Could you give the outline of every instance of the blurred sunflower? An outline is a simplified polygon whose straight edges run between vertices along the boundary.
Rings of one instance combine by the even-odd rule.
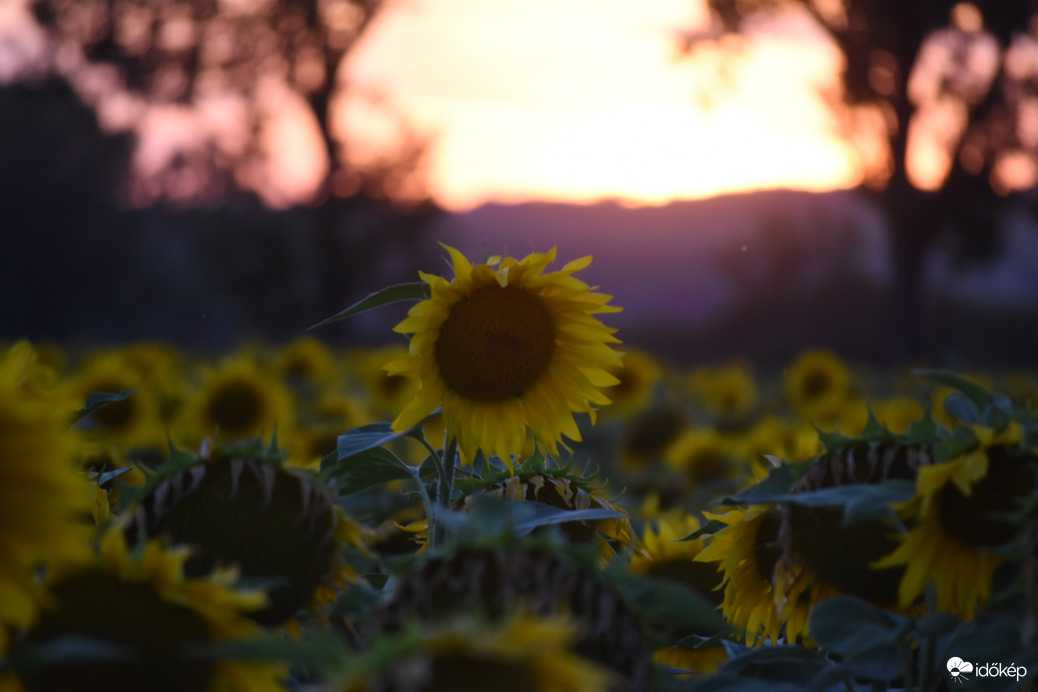
[[[852,389],[853,381],[850,369],[834,352],[822,349],[811,349],[801,353],[787,369],[785,376],[786,391],[789,402],[796,411],[816,422],[827,423],[838,417]]]
[[[473,266],[459,251],[448,247],[455,274],[452,281],[422,272],[421,276],[431,287],[431,298],[415,305],[394,331],[412,335],[409,354],[386,365],[387,372],[417,378],[422,384],[417,395],[392,423],[395,431],[410,429],[442,404],[446,430],[457,439],[463,458],[470,463],[478,450],[497,455],[506,465],[522,446],[528,430],[554,455],[563,436],[578,441],[582,438],[573,414],[588,411],[594,420],[595,407],[610,403],[601,390],[619,382],[606,369],[620,365],[620,354],[609,347],[619,339],[593,315],[620,310],[608,304],[610,296],[596,292],[572,275],[590,264],[590,256],[573,261],[556,272],[544,273],[545,267],[556,259],[556,249],[519,260],[509,257]]]
[[[93,484],[75,470],[74,461],[80,442],[68,429],[70,415],[82,404],[65,391],[51,387],[51,371],[38,363],[32,346],[23,340],[0,354],[0,622],[23,627],[30,623],[36,611],[40,594],[33,570],[56,559],[88,558],[94,497]]]
[[[140,500],[126,512],[123,523],[127,535],[134,543],[163,536],[175,545],[189,545],[194,549],[184,568],[189,576],[205,575],[219,565],[237,565],[244,577],[275,582],[269,590],[269,604],[249,616],[264,625],[282,625],[306,607],[320,617],[324,608],[337,598],[338,591],[360,577],[344,559],[343,548],[348,545],[365,552],[361,527],[343,514],[332,492],[311,473],[285,467],[276,456],[264,454],[257,446],[216,448],[208,459],[195,459],[181,451],[166,462],[138,495]]]
[[[817,430],[804,422],[791,423],[772,415],[766,415],[757,420],[751,428],[737,437],[733,444],[733,452],[752,464],[760,464],[766,455],[774,456],[790,462],[805,461],[819,454],[822,450],[819,436]]]
[[[896,434],[905,434],[911,425],[922,419],[925,414],[925,408],[918,400],[911,396],[902,394],[879,401],[874,406],[874,412],[876,419],[884,425],[887,429]]]
[[[742,470],[737,468],[729,440],[716,429],[697,427],[686,429],[667,445],[663,455],[664,461],[667,466],[680,474],[693,489],[728,479],[735,478]]]
[[[107,404],[90,415],[82,424],[91,436],[114,445],[125,452],[137,448],[161,447],[165,445],[167,430],[162,421],[157,400],[153,392],[149,392],[142,376],[126,363],[119,352],[113,351],[93,357],[85,364],[72,384],[74,391],[80,402],[85,402],[88,395],[94,392],[119,393],[125,391],[137,392],[122,401]]]
[[[681,409],[675,406],[661,406],[652,408],[634,417],[627,425],[622,435],[618,457],[619,465],[624,471],[637,473],[649,470],[661,461],[665,449],[689,426],[689,421]]]
[[[335,384],[338,377],[338,365],[334,354],[326,344],[318,339],[310,336],[300,336],[280,348],[274,355],[272,367],[275,374],[284,381],[291,383],[303,383],[318,388]]]
[[[184,578],[187,550],[171,551],[151,542],[137,554],[129,552],[123,535],[111,530],[102,541],[100,558],[92,563],[57,564],[48,576],[49,604],[35,624],[11,644],[11,662],[32,659],[21,654],[46,655],[50,646],[59,653],[62,641],[80,639],[96,644],[96,656],[49,659],[45,665],[17,665],[13,674],[0,678],[0,688],[13,691],[70,690],[114,692],[148,690],[186,690],[240,692],[280,691],[288,670],[287,664],[222,659],[195,653],[228,642],[244,642],[260,633],[260,627],[243,615],[262,606],[265,598],[261,591],[236,591],[232,587],[238,575],[232,570],[221,570],[203,578]]]
[[[396,416],[413,400],[419,389],[419,381],[405,375],[388,373],[385,368],[386,364],[407,356],[408,348],[399,344],[368,349],[351,349],[346,354],[349,372],[359,385],[374,417],[382,420]]]
[[[1000,430],[974,426],[972,430],[978,442],[973,449],[946,462],[924,466],[919,469],[915,497],[901,508],[901,514],[914,528],[899,537],[899,545],[892,553],[872,564],[877,568],[904,566],[905,573],[898,590],[899,603],[904,607],[914,603],[931,582],[935,583],[938,609],[951,612],[965,619],[971,618],[990,596],[993,574],[1005,559],[997,552],[1014,538],[1018,527],[1006,515],[1035,490],[1038,459],[1032,451],[1022,446],[1021,427],[1015,422]]]
[[[723,366],[693,369],[687,377],[688,388],[693,398],[700,402],[706,409],[726,420],[734,420],[743,418],[751,411],[756,402],[757,392],[752,370],[748,364],[738,361]]]
[[[373,658],[369,668],[356,671],[343,682],[342,689],[351,692],[386,690],[406,690],[416,692],[487,690],[502,692],[603,692],[616,689],[617,678],[607,669],[581,657],[571,650],[579,635],[579,626],[564,615],[541,616],[516,615],[495,623],[479,622],[471,618],[458,618],[395,638],[393,643],[382,643],[381,650],[392,649],[395,655]]]
[[[612,404],[602,409],[602,413],[611,417],[628,418],[647,409],[651,405],[653,394],[657,386],[662,380],[662,366],[654,356],[643,350],[635,348],[625,348],[622,365],[605,368],[608,372],[617,378],[618,384],[604,389],[604,393],[610,398]]]
[[[175,429],[195,444],[215,433],[222,442],[233,442],[271,434],[276,428],[280,439],[284,440],[290,437],[293,411],[292,400],[288,390],[276,379],[263,372],[251,356],[239,354],[204,372],[202,384],[184,410],[180,423]]]
[[[324,456],[336,450],[338,436],[347,430],[373,422],[365,404],[349,394],[330,388],[305,405],[297,405],[295,411],[296,415],[293,427],[295,433],[289,450],[288,465],[306,468],[315,471],[319,471],[319,463]]]

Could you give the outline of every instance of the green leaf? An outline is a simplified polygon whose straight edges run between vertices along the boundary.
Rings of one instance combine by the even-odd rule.
[[[769,504],[774,502],[773,497],[787,494],[794,484],[806,469],[809,462],[800,462],[798,463],[783,463],[771,469],[768,477],[737,494],[722,499],[716,504],[735,505]]]
[[[992,397],[989,391],[980,385],[952,372],[940,370],[919,369],[911,371],[913,375],[925,378],[953,388],[968,397],[976,407],[978,411],[982,411],[991,401]]]
[[[975,447],[978,443],[976,436],[971,429],[964,427],[957,427],[951,435],[939,441],[934,448],[934,458],[938,463],[949,461],[959,456]]]
[[[729,633],[731,629],[725,622],[714,603],[685,585],[677,582],[617,571],[611,572],[609,580],[632,609],[656,628],[673,628],[682,632],[715,633]]]
[[[123,390],[119,393],[101,392],[93,392],[87,395],[84,407],[75,412],[72,422],[74,424],[107,405],[125,400],[136,393],[140,393],[141,390]]]
[[[712,535],[725,528],[729,525],[719,520],[714,519],[707,522],[696,531],[676,542],[682,542],[696,539],[706,535]]]
[[[337,454],[339,460],[379,447],[387,443],[405,436],[407,432],[396,432],[392,430],[390,423],[382,422],[366,425],[350,430],[337,438]]]
[[[981,424],[983,420],[981,410],[976,406],[975,402],[965,395],[959,392],[955,392],[950,394],[944,399],[943,404],[945,411],[951,416],[967,424]]]
[[[823,647],[851,660],[866,660],[880,651],[895,645],[905,636],[911,627],[911,620],[876,607],[857,597],[845,595],[838,595],[823,601],[814,607],[810,616],[810,631],[813,638]]]
[[[392,452],[382,447],[375,447],[326,463],[322,460],[321,476],[334,480],[337,491],[341,496],[390,481],[415,478],[418,472],[400,459]]]
[[[336,314],[308,328],[308,331],[323,326],[339,321],[360,313],[392,303],[408,301],[417,302],[431,298],[431,286],[424,282],[410,282],[387,287],[373,293]]]
[[[908,501],[915,495],[916,487],[914,482],[906,479],[890,479],[879,484],[863,486],[855,496],[850,498],[844,506],[844,512],[843,519],[845,524],[850,524],[893,516],[892,505]]]

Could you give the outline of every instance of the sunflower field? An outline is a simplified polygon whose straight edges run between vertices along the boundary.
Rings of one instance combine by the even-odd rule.
[[[0,690],[523,692],[738,690],[1012,690],[1029,687],[1038,663],[1038,381],[1026,372],[891,371],[845,362],[829,350],[807,350],[781,369],[765,371],[741,360],[682,369],[628,345],[608,325],[612,298],[578,278],[590,257],[553,268],[556,251],[475,261],[448,247],[453,277],[428,274],[370,295],[285,345],[245,344],[232,353],[203,355],[152,342],[89,349],[17,342],[0,347]],[[381,348],[332,348],[319,339],[322,325],[395,302],[411,303],[407,316]]]

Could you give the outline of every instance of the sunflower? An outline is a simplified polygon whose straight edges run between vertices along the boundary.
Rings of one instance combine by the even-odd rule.
[[[925,414],[925,408],[918,400],[910,396],[901,394],[877,402],[874,407],[875,418],[884,425],[887,429],[896,434],[905,434],[912,424],[922,419]]]
[[[101,646],[97,657],[50,660],[46,666],[16,666],[14,675],[0,681],[0,686],[13,690],[67,689],[116,691],[149,689],[254,692],[283,690],[281,680],[287,677],[288,664],[216,659],[192,654],[191,650],[247,640],[260,634],[260,627],[243,615],[262,606],[266,597],[259,591],[239,591],[232,588],[238,574],[227,568],[202,578],[184,578],[184,565],[190,554],[185,550],[167,550],[157,543],[149,543],[137,554],[131,553],[121,532],[109,531],[103,539],[99,558],[92,563],[56,564],[48,575],[49,605],[26,634],[12,643],[11,661],[26,660],[21,654],[53,646],[57,651],[67,639],[91,640]],[[108,650],[117,656],[113,659],[104,655]]]
[[[85,402],[88,395],[94,392],[119,393],[125,391],[137,392],[121,401],[107,404],[90,415],[82,424],[91,436],[116,446],[125,452],[138,448],[162,447],[166,439],[166,429],[160,416],[160,409],[154,393],[147,390],[147,384],[142,376],[130,366],[118,352],[110,352],[89,359],[72,385],[80,402]]]
[[[237,565],[245,578],[276,581],[269,591],[269,604],[249,615],[262,624],[275,626],[286,622],[307,606],[318,614],[337,597],[337,590],[358,579],[356,571],[344,561],[343,548],[348,544],[364,552],[361,527],[344,515],[331,491],[309,472],[285,467],[276,456],[269,458],[254,445],[215,449],[207,459],[193,460],[182,452],[157,471],[138,503],[125,514],[126,534],[135,541],[163,536],[175,544],[192,545],[194,552],[184,567],[191,576],[204,575],[219,565]]]
[[[51,387],[52,372],[38,363],[32,346],[27,342],[19,342],[0,355],[0,622],[21,626],[29,624],[35,613],[40,591],[32,573],[39,566],[58,558],[89,557],[90,518],[94,502],[93,484],[75,470],[74,459],[79,447],[78,439],[67,430],[70,415],[78,406],[75,399],[62,390]]]
[[[373,657],[369,667],[355,672],[345,680],[342,689],[357,692],[364,690],[413,690],[417,692],[432,692],[442,690],[476,690],[493,689],[499,692],[601,692],[616,689],[617,677],[607,669],[583,658],[571,651],[580,633],[578,624],[564,615],[540,616],[518,614],[492,624],[470,618],[458,618],[404,634],[380,649],[394,649],[394,656]]]
[[[324,387],[338,378],[338,365],[335,356],[329,347],[318,339],[310,336],[300,336],[279,349],[274,358],[273,369],[278,376],[287,381],[305,382],[313,386]]]
[[[683,476],[691,488],[697,489],[704,485],[715,483],[734,478],[738,473],[729,440],[717,430],[712,428],[697,427],[687,429],[679,435],[666,447],[663,457],[666,465]]]
[[[448,247],[455,275],[452,281],[422,272],[421,276],[431,287],[431,298],[415,305],[394,331],[412,335],[409,354],[386,365],[387,372],[419,379],[420,391],[393,422],[394,431],[410,429],[442,404],[447,432],[457,439],[463,458],[471,463],[478,450],[497,455],[505,464],[511,464],[511,456],[522,447],[528,429],[551,454],[556,454],[563,435],[578,442],[581,438],[573,413],[589,412],[594,420],[595,407],[610,403],[602,389],[619,383],[606,369],[620,365],[620,354],[609,346],[620,341],[593,314],[620,310],[607,304],[611,297],[594,291],[572,275],[590,264],[590,257],[573,260],[557,272],[544,273],[545,267],[556,259],[556,249],[519,260],[510,257],[473,266],[459,251]]]
[[[289,437],[293,412],[291,396],[288,391],[279,381],[263,373],[252,356],[239,354],[226,360],[218,366],[205,372],[201,386],[185,409],[183,418],[176,429],[185,431],[193,443],[200,442],[202,438],[216,434],[224,442],[233,442],[271,434],[276,428],[281,439]]]
[[[413,400],[419,389],[419,381],[401,374],[386,373],[385,364],[406,356],[409,350],[404,346],[395,344],[378,348],[362,349],[350,349],[345,356],[349,373],[359,386],[364,397],[370,406],[372,415],[380,419],[396,416]]]
[[[738,361],[723,366],[695,369],[689,373],[687,380],[690,394],[705,406],[708,410],[726,420],[740,419],[746,416],[754,406],[757,394],[752,370],[748,364]]]
[[[638,415],[627,425],[621,440],[618,455],[619,466],[625,471],[635,473],[649,471],[660,462],[666,448],[690,425],[687,417],[680,408],[673,406],[661,406],[652,408]]]
[[[788,368],[785,375],[786,392],[789,401],[796,411],[815,421],[827,423],[838,417],[849,395],[852,391],[853,379],[848,366],[832,351],[821,349],[813,349],[802,352]]]
[[[682,583],[716,604],[721,605],[721,575],[711,566],[694,558],[705,548],[706,540],[702,538],[682,540],[701,528],[697,517],[679,510],[671,510],[661,515],[653,522],[645,525],[641,543],[643,550],[633,553],[630,564],[631,572]]]
[[[652,397],[657,386],[662,380],[662,366],[656,358],[644,350],[633,348],[626,348],[624,354],[622,365],[606,369],[619,380],[617,385],[605,388],[605,394],[611,399],[611,404],[603,409],[603,414],[611,417],[628,418],[647,409],[652,404]]]
[[[899,537],[900,543],[892,553],[872,564],[876,568],[904,566],[905,574],[899,585],[898,596],[900,605],[907,606],[915,602],[931,582],[936,585],[937,609],[948,611],[968,620],[990,597],[993,574],[1005,560],[998,552],[1015,537],[1017,526],[1003,515],[1035,490],[1038,459],[1033,452],[1021,446],[1021,427],[1015,422],[999,431],[974,425],[972,429],[978,443],[973,449],[946,462],[924,466],[919,469],[915,497],[901,508],[902,514],[915,525],[911,530]]]
[[[787,601],[780,600],[774,585],[781,563],[782,549],[779,543],[781,520],[777,511],[771,506],[756,505],[745,508],[733,508],[721,515],[706,513],[707,518],[723,521],[727,526],[715,533],[693,559],[700,562],[718,563],[718,571],[722,572],[723,594],[722,613],[730,623],[744,632],[747,642],[757,645],[765,641],[778,642],[785,628],[786,639],[791,642],[805,634],[809,601],[800,590]]]

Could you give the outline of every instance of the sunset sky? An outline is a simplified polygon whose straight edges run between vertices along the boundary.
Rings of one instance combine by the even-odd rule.
[[[692,59],[680,55],[679,33],[704,26],[707,14],[698,0],[494,0],[397,0],[389,5],[343,71],[352,84],[376,92],[406,117],[420,133],[433,136],[427,181],[437,201],[451,209],[465,209],[490,200],[513,202],[537,199],[581,201],[615,198],[630,204],[658,203],[763,187],[789,187],[818,190],[850,186],[859,179],[861,166],[854,151],[837,136],[815,89],[835,78],[835,56],[808,24],[792,20],[770,26],[755,39],[738,61],[720,61],[716,53]],[[355,142],[378,143],[380,128],[370,125],[363,108],[350,110]],[[728,85],[719,78],[717,67],[722,64],[734,78]]]

